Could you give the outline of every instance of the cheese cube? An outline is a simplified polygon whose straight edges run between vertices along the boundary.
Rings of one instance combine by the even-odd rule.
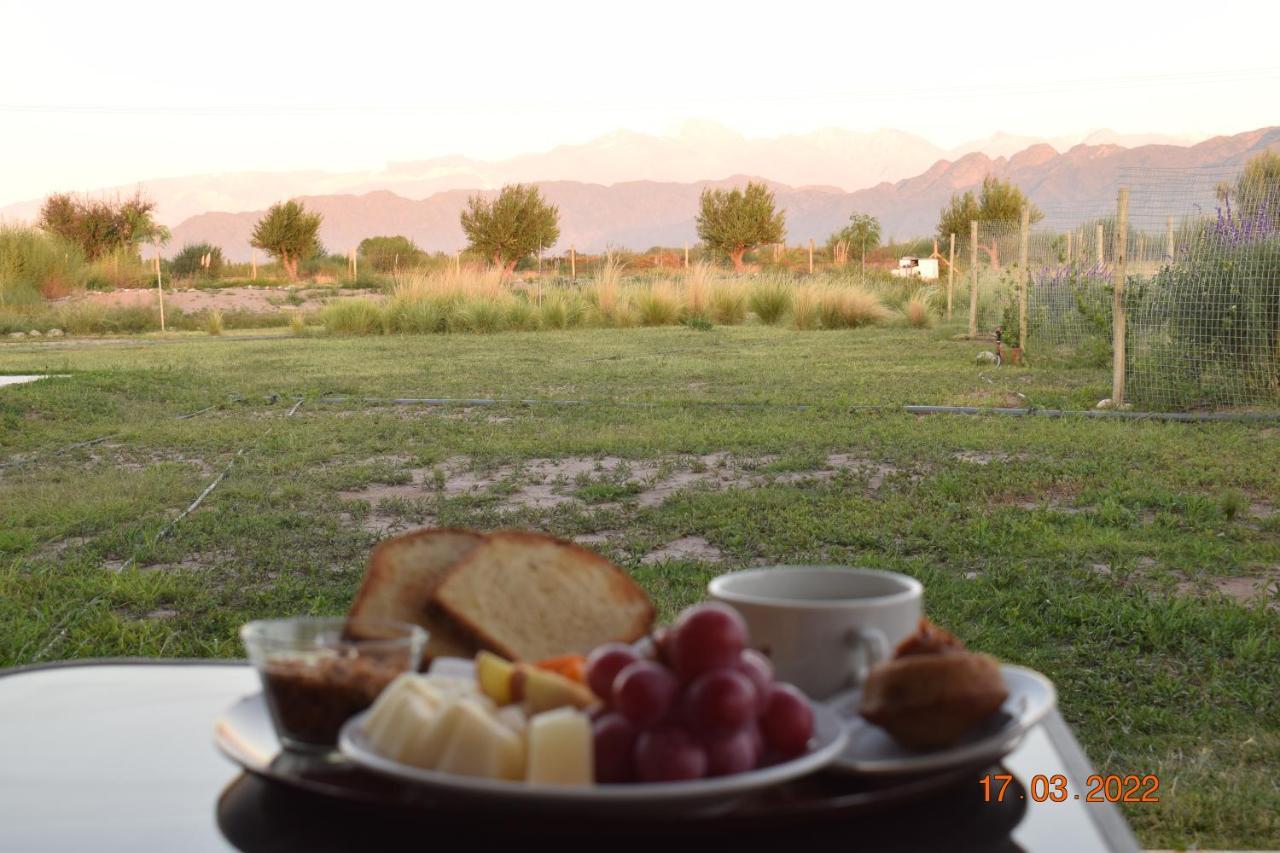
[[[440,771],[469,776],[510,780],[519,780],[524,776],[525,752],[522,738],[479,703],[470,699],[460,699],[447,712],[449,729],[446,744],[434,768]],[[437,728],[444,728],[445,720]]]
[[[526,779],[531,783],[559,785],[589,785],[593,783],[593,742],[590,721],[586,714],[574,708],[565,707],[535,715],[530,721],[527,729],[528,755]]]

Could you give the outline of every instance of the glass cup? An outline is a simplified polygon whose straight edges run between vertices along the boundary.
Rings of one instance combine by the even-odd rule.
[[[239,631],[250,661],[259,673],[277,734],[285,748],[309,751],[329,751],[335,747],[340,727],[351,717],[370,706],[384,687],[398,675],[418,669],[428,636],[424,629],[412,624],[378,620],[349,621],[344,617],[296,617],[249,622]]]

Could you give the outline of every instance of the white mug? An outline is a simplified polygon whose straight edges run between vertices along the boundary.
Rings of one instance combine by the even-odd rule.
[[[779,680],[790,682],[814,699],[824,699],[861,684],[871,666],[891,656],[893,648],[916,629],[922,614],[923,587],[917,580],[901,574],[869,569],[820,566],[777,566],[728,574],[713,578],[708,587],[710,596],[735,608],[748,624],[751,645],[770,657]]]

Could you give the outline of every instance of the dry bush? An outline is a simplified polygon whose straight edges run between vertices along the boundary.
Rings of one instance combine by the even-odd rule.
[[[792,324],[795,329],[803,331],[817,329],[819,325],[819,292],[813,285],[805,285],[796,288],[793,294],[792,303]]]
[[[747,310],[747,294],[745,286],[740,281],[721,281],[716,284],[712,291],[712,316],[715,322],[724,325],[738,325],[745,321]]]
[[[684,312],[686,316],[708,316],[710,313],[713,288],[719,284],[714,266],[706,263],[697,263],[690,267],[683,278],[684,294]]]
[[[929,308],[925,301],[917,296],[910,299],[904,304],[903,313],[907,323],[914,328],[928,328],[931,324],[931,317]]]

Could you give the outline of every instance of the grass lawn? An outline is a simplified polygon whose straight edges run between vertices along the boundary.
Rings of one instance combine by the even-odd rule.
[[[371,544],[388,531],[423,523],[533,527],[588,541],[635,574],[667,616],[701,596],[707,579],[723,571],[774,562],[829,562],[891,568],[924,581],[928,614],[976,648],[1043,671],[1059,685],[1061,707],[1100,772],[1161,776],[1161,803],[1126,808],[1145,846],[1272,847],[1280,836],[1280,623],[1276,595],[1241,602],[1252,585],[1280,577],[1280,430],[1275,425],[909,415],[869,406],[915,403],[1087,408],[1109,393],[1107,370],[1038,364],[1028,370],[974,366],[977,344],[951,342],[944,332],[897,329],[810,333],[746,326],[700,331],[676,328],[352,339],[285,337],[0,344],[0,372],[71,374],[0,392],[0,665],[100,655],[239,656],[235,628],[251,617],[345,610]],[[581,405],[393,406],[369,398],[430,397],[590,401]],[[173,525],[172,520],[224,470],[228,475],[195,512]]]

